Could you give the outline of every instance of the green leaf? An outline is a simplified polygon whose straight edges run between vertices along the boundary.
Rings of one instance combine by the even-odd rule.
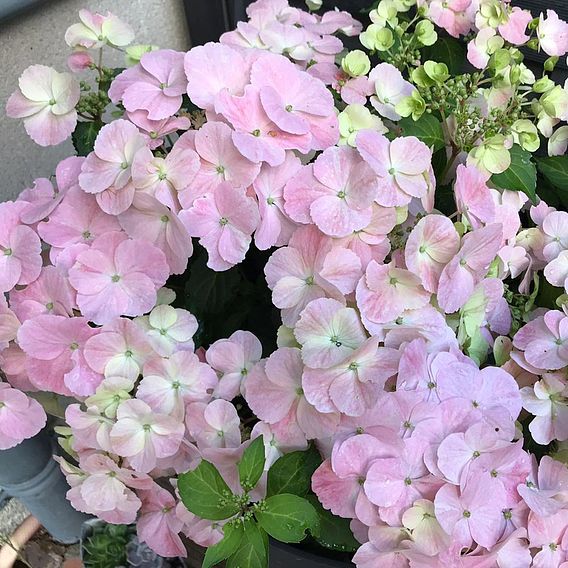
[[[410,117],[404,118],[399,121],[398,125],[402,128],[402,132],[404,136],[414,136],[423,142],[435,152],[445,147],[445,141],[442,126],[439,120],[431,114],[425,113],[416,122]]]
[[[261,476],[264,470],[265,460],[265,454],[264,439],[262,435],[254,440],[245,450],[241,459],[238,464],[239,477],[241,486],[245,491],[249,491],[255,487]]]
[[[302,541],[306,535],[306,531],[310,530],[314,534],[319,534],[319,519],[316,511],[309,501],[296,495],[288,494],[279,494],[268,498],[261,509],[255,511],[255,515],[261,527],[271,536],[279,541],[289,543]]]
[[[93,149],[95,140],[104,123],[100,122],[78,122],[74,131],[72,134],[72,141],[78,156],[87,156]]]
[[[450,75],[456,75],[461,72],[465,61],[465,49],[461,42],[453,38],[447,37],[441,37],[432,45],[422,49],[422,61],[430,60],[447,64]]]
[[[236,552],[229,557],[226,563],[226,568],[268,568],[268,559],[269,555],[268,542],[268,537],[265,531],[253,520],[245,520],[244,526],[240,545]]]
[[[236,552],[240,545],[243,537],[244,529],[242,522],[230,522],[224,525],[223,530],[224,536],[222,540],[213,546],[208,548],[203,561],[202,568],[210,568],[218,564]]]
[[[311,487],[311,479],[314,472],[318,468],[322,461],[320,454],[312,445],[307,451],[297,451],[286,454],[281,457],[273,464],[268,473],[267,490],[267,496],[285,493],[301,496],[305,496],[309,491]]]
[[[350,520],[333,515],[330,510],[325,510],[315,495],[309,495],[307,498],[315,509],[319,518],[319,535],[313,535],[317,542],[326,548],[337,551],[348,552],[355,552],[361,545],[354,537],[350,527]]]
[[[555,188],[559,198],[566,208],[568,205],[568,155],[563,156],[545,157],[536,158],[537,166],[538,170],[549,184]],[[546,201],[549,202],[548,198]]]
[[[504,189],[514,191],[522,191],[535,203],[537,199],[536,194],[536,168],[531,158],[532,154],[515,144],[510,150],[511,160],[511,165],[507,170],[500,174],[494,174],[491,178],[492,184],[499,189]]]
[[[197,468],[178,476],[178,487],[181,499],[187,509],[199,517],[210,520],[224,520],[239,512],[239,506],[232,500],[233,494],[214,465],[203,459]]]

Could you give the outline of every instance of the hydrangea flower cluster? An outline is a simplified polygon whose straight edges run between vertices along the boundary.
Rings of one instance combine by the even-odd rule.
[[[207,567],[229,558],[237,565],[268,566],[268,535],[285,542],[301,542],[307,533],[324,547],[351,552],[358,568],[459,566],[513,568],[568,565],[568,214],[566,208],[568,90],[547,75],[568,51],[568,25],[550,10],[538,17],[500,0],[380,0],[366,28],[343,11],[317,14],[318,2],[308,1],[309,13],[289,6],[287,0],[257,0],[248,7],[249,20],[213,42],[184,53],[134,45],[132,29],[116,17],[83,11],[66,33],[71,74],[38,65],[26,69],[6,109],[40,145],[58,144],[71,134],[78,154],[59,163],[53,179],[39,178],[14,201],[0,204],[0,414],[0,450],[12,447],[45,427],[46,415],[35,393],[43,391],[76,399],[66,407],[59,462],[68,479],[72,506],[112,523],[136,524],[139,537],[162,556],[186,556],[183,535],[207,550]],[[281,320],[242,325],[241,310],[269,297]],[[521,45],[550,55],[538,80],[523,60]],[[126,48],[127,68],[118,72],[101,65],[104,49]],[[358,36],[363,49],[346,51],[339,35]],[[76,78],[88,69],[96,72],[95,83]],[[324,521],[335,525],[334,536],[319,533]],[[547,138],[548,156],[532,155]],[[460,52],[476,70],[464,73]]]

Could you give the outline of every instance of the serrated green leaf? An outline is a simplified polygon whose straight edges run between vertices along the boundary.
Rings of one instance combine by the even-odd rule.
[[[236,552],[229,557],[226,563],[226,568],[268,568],[269,553],[268,544],[268,537],[265,531],[253,520],[245,521],[240,545]]]
[[[568,155],[563,156],[543,157],[536,158],[537,167],[539,171],[545,179],[556,191],[558,197],[565,207],[568,207]],[[547,203],[551,200],[546,199]]]
[[[319,520],[316,510],[307,499],[291,494],[279,494],[267,498],[262,509],[255,511],[255,515],[261,527],[272,537],[282,542],[289,543],[302,541],[305,537],[308,530],[314,534],[319,534]]]
[[[268,473],[267,490],[268,496],[284,493],[288,493],[300,496],[306,495],[309,491],[311,487],[311,479],[313,474],[322,462],[321,456],[315,447],[311,446],[307,451],[297,451],[286,454],[281,457],[273,464]]]
[[[239,506],[232,500],[233,494],[214,465],[203,459],[197,468],[178,476],[178,488],[181,499],[187,509],[199,517],[210,520],[221,520],[229,518],[239,511]]]
[[[536,168],[532,159],[532,154],[515,144],[510,150],[511,160],[511,164],[507,170],[500,174],[494,174],[491,178],[491,183],[499,189],[515,191],[522,191],[535,203],[537,199],[536,194]]]
[[[251,443],[245,450],[241,459],[238,464],[239,478],[241,486],[245,491],[249,491],[255,487],[259,480],[264,470],[265,460],[265,454],[264,439],[262,435],[251,442]]]
[[[103,125],[103,122],[78,122],[74,131],[72,134],[72,141],[78,156],[86,156],[93,150],[95,141],[98,134]]]
[[[463,44],[459,41],[453,38],[447,37],[441,37],[431,46],[422,48],[422,62],[429,60],[446,64],[451,75],[456,75],[461,72],[465,62],[466,53]]]
[[[415,121],[410,117],[404,118],[399,121],[398,125],[402,128],[402,132],[404,136],[414,136],[423,142],[435,152],[445,147],[445,143],[443,131],[441,123],[436,117],[431,114],[423,114],[421,118]]]
[[[319,534],[313,535],[319,544],[331,550],[346,552],[355,552],[361,545],[354,537],[350,527],[350,520],[345,518],[337,517],[323,507],[315,495],[308,495],[307,498],[315,509],[319,518]]]
[[[243,537],[244,529],[243,524],[239,522],[230,522],[224,525],[223,530],[224,536],[222,540],[216,544],[208,548],[203,561],[202,568],[210,568],[220,563],[236,552],[240,545]]]

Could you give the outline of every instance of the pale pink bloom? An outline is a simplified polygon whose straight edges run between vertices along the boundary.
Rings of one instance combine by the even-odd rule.
[[[505,276],[510,275],[512,279],[517,277],[525,271],[529,267],[531,260],[526,251],[522,246],[517,246],[507,245],[498,252],[498,256],[503,265],[503,273]]]
[[[452,259],[459,249],[459,236],[452,223],[447,217],[440,215],[427,215],[417,223],[408,237],[405,248],[405,264],[410,271],[419,277],[424,289],[432,293],[436,293],[440,276],[445,265]]]
[[[271,424],[276,424],[283,421],[288,424],[288,428],[298,427],[309,439],[322,437],[333,434],[340,416],[336,413],[320,413],[307,401],[302,388],[302,377],[303,367],[300,349],[284,347],[274,351],[268,359],[257,364],[247,376],[245,384],[246,399],[253,412],[262,420]]]
[[[351,416],[359,416],[375,405],[387,379],[396,373],[398,357],[390,358],[378,349],[378,338],[369,338],[343,362],[328,369],[314,369],[306,368],[303,374],[302,385],[307,400],[321,412],[331,412],[338,411]]]
[[[191,236],[200,237],[200,243],[207,249],[208,255],[207,265],[214,270],[223,271],[240,262],[244,259],[251,241],[251,236],[258,223],[258,207],[254,199],[246,195],[244,190],[237,188],[226,182],[216,187],[214,192],[196,200],[190,209],[181,211],[179,216]]]
[[[0,450],[5,450],[13,447],[17,445],[25,439],[32,438],[45,426],[47,419],[45,412],[40,404],[35,400],[28,397],[22,392],[12,387],[6,383],[0,382]]]
[[[568,407],[566,403],[567,385],[563,379],[550,374],[545,376],[532,387],[525,387],[520,390],[523,400],[523,408],[535,416],[529,425],[529,429],[535,442],[539,444],[546,445],[554,440],[563,441],[568,440]]]
[[[328,368],[338,364],[347,359],[366,340],[366,335],[356,310],[345,306],[337,300],[326,298],[320,298],[309,303],[302,313],[294,331],[297,340],[302,346],[302,359],[307,366],[314,368]]]
[[[19,89],[12,94],[8,100],[6,107],[6,114],[12,118],[23,118],[26,131],[31,138],[38,144],[42,146],[56,145],[64,141],[74,130],[77,123],[77,114],[75,107],[80,97],[80,90],[79,83],[70,73],[59,73],[52,68],[42,65],[32,65],[25,70],[19,79]]]
[[[285,161],[280,166],[274,167],[264,164],[252,185],[258,199],[260,221],[255,233],[255,245],[261,250],[265,250],[275,246],[287,245],[295,229],[296,225],[284,211],[283,189],[286,184],[301,168],[301,162],[290,150],[286,155]]]
[[[0,365],[8,381],[14,388],[25,391],[30,392],[37,390],[30,382],[25,368],[27,357],[16,342],[10,342],[7,347],[0,351]]]
[[[369,332],[374,329],[375,324],[380,324],[395,320],[406,310],[420,308],[429,303],[431,294],[422,287],[419,277],[406,269],[396,268],[394,261],[383,266],[372,260],[368,265],[365,274],[358,283],[356,293],[357,303],[361,311],[362,320]]]
[[[388,63],[381,63],[373,68],[369,74],[369,81],[373,83],[375,88],[375,95],[371,97],[370,102],[380,115],[394,121],[398,120],[402,117],[395,110],[395,106],[406,97],[410,96],[415,89],[413,85],[404,79],[400,71],[395,67]]]
[[[138,110],[131,112],[126,112],[126,118],[136,125],[141,132],[147,139],[146,141],[149,148],[153,150],[157,148],[163,144],[164,137],[170,134],[174,134],[179,130],[187,130],[191,127],[191,122],[189,118],[184,116],[180,117],[175,116],[166,118],[161,120],[152,120],[148,118],[148,112],[143,110]]]
[[[428,16],[433,22],[445,30],[454,37],[467,34],[474,24],[473,12],[468,9],[472,3],[472,0],[432,0],[428,9]]]
[[[248,85],[242,96],[230,96],[227,91],[222,91],[217,98],[215,110],[229,122],[235,130],[232,134],[232,140],[241,154],[252,162],[257,163],[265,161],[272,166],[277,166],[283,162],[286,154],[285,150],[296,149],[303,153],[307,153],[311,148],[312,137],[310,133],[300,135],[292,134],[282,131],[267,115],[261,103],[259,88]]]
[[[90,69],[95,65],[94,59],[92,57],[87,51],[79,50],[81,51],[76,51],[70,54],[67,59],[67,64],[70,70],[74,73],[79,73],[85,70]]]
[[[260,360],[262,356],[262,346],[259,340],[251,333],[247,331],[236,331],[229,338],[216,341],[206,351],[206,362],[216,371],[220,381],[215,387],[214,396],[230,401],[241,393],[243,381],[251,370]]]
[[[413,136],[396,138],[391,142],[380,133],[370,130],[363,130],[357,135],[356,142],[357,149],[363,158],[371,167],[380,179],[379,191],[376,197],[377,203],[386,207],[407,205],[413,197],[424,198],[428,190],[428,178],[431,165],[431,151],[425,144]]]
[[[477,478],[470,481],[462,492],[454,485],[446,484],[437,493],[434,501],[436,517],[442,528],[464,547],[470,547],[473,542],[490,549],[499,539],[500,520],[505,504],[505,491],[496,484],[490,484],[483,478]]]
[[[136,154],[132,163],[132,178],[135,188],[151,195],[174,211],[179,211],[180,207],[178,197],[181,192],[186,189],[199,169],[199,158],[193,150],[175,144],[169,153],[164,157],[155,157],[149,148],[145,147],[140,149]]]
[[[82,171],[79,177],[79,183],[82,189],[88,193],[96,194],[97,201],[102,210],[112,215],[116,215],[125,211],[132,203],[134,197],[135,189],[131,177],[131,168],[134,157],[138,150],[145,147],[146,141],[133,123],[120,119],[103,126],[96,138],[93,151],[87,157],[82,166]]]
[[[279,428],[279,422],[273,425],[258,421],[254,426],[251,433],[251,441],[262,435],[265,448],[266,459],[265,464],[265,471],[268,471],[271,466],[284,454],[294,451],[303,451],[307,449],[308,443],[303,433],[298,429],[287,430],[283,428]]]
[[[7,348],[10,342],[16,339],[17,333],[21,324],[17,316],[9,307],[3,295],[0,295],[0,351]]]
[[[473,229],[479,228],[495,219],[495,205],[490,191],[486,184],[488,177],[474,166],[465,166],[461,164],[457,166],[456,175],[456,180],[454,186],[454,190],[457,208],[459,212],[466,216]]]
[[[188,405],[185,420],[188,432],[195,440],[199,449],[203,451],[209,448],[224,449],[239,448],[241,441],[240,420],[235,407],[230,403],[222,399],[217,399],[209,403],[195,402]]]
[[[494,259],[501,247],[503,230],[501,223],[495,223],[468,233],[463,237],[459,251],[443,270],[440,277],[437,296],[439,304],[446,313],[455,312],[465,304],[476,286],[486,274],[490,264]]]
[[[112,232],[104,234],[96,239],[89,250],[80,252],[74,265],[69,272],[70,283],[77,291],[77,303],[84,316],[99,324],[108,323],[118,316],[124,315],[133,316],[141,315],[150,310],[156,303],[158,289],[166,283],[169,271],[164,253],[156,247],[147,242],[137,239],[129,239],[124,233]]]
[[[18,332],[18,343],[27,355],[26,369],[31,382],[39,389],[64,394],[72,393],[82,396],[93,394],[103,378],[102,375],[92,370],[85,359],[84,348],[88,339],[96,335],[98,331],[88,325],[88,320],[83,317],[67,317],[55,315],[38,315],[32,319],[26,320]]]
[[[527,10],[523,10],[518,7],[513,7],[511,12],[508,15],[506,23],[499,25],[498,29],[500,34],[506,41],[515,45],[521,45],[527,42],[530,38],[530,36],[526,34],[526,29],[532,18],[532,14]]]
[[[203,547],[209,547],[214,545],[223,539],[223,521],[213,521],[200,518],[187,510],[181,501],[176,505],[176,515],[183,521],[184,525],[182,531],[190,540]]]
[[[357,434],[340,443],[335,444],[331,460],[325,460],[312,476],[312,488],[323,506],[334,514],[346,518],[356,518],[370,526],[378,524],[379,520],[377,508],[369,500],[362,486],[370,466],[376,459],[393,457],[398,450],[397,444],[391,438],[382,440],[368,434]]]
[[[71,404],[65,410],[65,421],[72,429],[73,435],[72,442],[72,446],[75,451],[80,453],[92,449],[101,450],[111,453],[110,433],[111,429],[114,424],[114,420],[102,414],[97,406],[88,407],[84,412],[79,404]]]
[[[63,200],[47,220],[38,224],[38,232],[42,239],[49,244],[60,249],[65,248],[77,243],[85,243],[89,244],[97,237],[107,232],[120,230],[120,226],[116,218],[102,211],[99,206],[94,196],[88,194],[78,188],[74,187],[67,192]]]
[[[121,47],[128,45],[134,38],[134,32],[131,27],[113,14],[109,12],[105,15],[91,12],[85,9],[79,10],[79,16],[81,23],[74,24],[68,28],[65,34],[65,41],[71,48],[99,49],[108,44]]]
[[[548,263],[544,270],[545,277],[553,286],[564,287],[568,292],[568,250],[564,250],[559,255],[559,256]]]
[[[314,163],[301,169],[286,185],[284,189],[285,210],[293,220],[302,223],[314,222],[323,233],[336,237],[344,237],[367,226],[371,220],[372,212],[372,204],[378,193],[378,180],[369,166],[361,159],[356,150],[347,146],[328,148],[318,157]]]
[[[289,246],[276,250],[269,259],[265,267],[265,273],[268,285],[273,291],[272,301],[276,307],[280,308],[284,325],[292,327],[296,322],[300,314],[307,304],[314,299],[329,296],[344,303],[344,295],[353,291],[361,275],[361,262],[355,253],[341,247],[334,247],[334,241],[324,235],[313,225],[297,228],[289,242]]]
[[[168,357],[177,351],[194,351],[194,344],[192,339],[198,328],[198,323],[195,317],[189,311],[179,308],[173,308],[171,305],[161,304],[156,306],[148,316],[139,317],[134,321],[138,324],[146,331],[146,335],[153,349],[162,357]]]
[[[131,320],[126,318],[117,318],[101,328],[98,334],[89,340],[85,347],[85,357],[90,367],[95,371],[107,377],[121,377],[136,380],[141,373],[143,366],[150,356],[154,353],[143,330]]]
[[[207,43],[206,45],[194,47],[185,56],[184,66],[187,79],[187,93],[192,102],[200,108],[209,111],[214,111],[216,99],[221,92],[227,92],[233,95],[243,95],[246,84],[249,84],[250,74],[251,57],[247,57],[247,53],[222,44],[214,43]]]
[[[125,212],[120,214],[118,218],[120,225],[131,238],[149,243],[161,250],[164,254],[171,274],[182,274],[185,270],[189,259],[193,252],[193,246],[189,235],[179,218],[165,205],[150,195],[140,192],[136,192],[132,204]]]
[[[396,526],[389,526],[385,524],[377,524],[369,528],[368,535],[369,541],[364,543],[357,551],[353,558],[358,568],[382,568],[387,566],[390,568],[407,568],[410,566],[407,555],[410,544],[410,535],[400,527]]]
[[[245,189],[249,187],[256,177],[259,171],[260,165],[252,162],[243,156],[234,145],[232,138],[232,129],[226,124],[222,122],[208,121],[197,131],[193,130],[183,135],[176,144],[183,148],[190,148],[196,152],[200,159],[200,167],[196,174],[190,182],[188,189],[180,194],[180,202],[184,208],[189,208],[195,199],[213,191],[221,184],[226,181],[230,182],[234,187]]]
[[[44,266],[40,275],[33,283],[20,290],[13,290],[10,294],[10,306],[21,321],[29,319],[41,314],[49,314],[65,316],[72,316],[75,305],[75,293],[68,281],[59,270],[52,266]]]
[[[171,117],[180,109],[182,102],[182,96],[186,90],[187,82],[184,71],[184,53],[166,49],[146,53],[140,58],[140,63],[125,70],[113,80],[108,93],[111,100],[115,104],[121,101],[127,111],[132,112],[143,110],[148,112],[148,120],[161,120]]]
[[[18,284],[23,285],[32,283],[40,274],[42,265],[41,250],[41,243],[37,234],[29,227],[22,225],[20,221],[20,214],[26,207],[25,203],[7,201],[0,204],[0,293],[9,291]]]
[[[182,421],[184,417],[186,404],[193,402],[207,402],[211,398],[211,394],[218,381],[216,374],[208,365],[201,363],[195,354],[187,351],[180,351],[172,354],[169,358],[155,358],[145,363],[143,371],[143,378],[139,385],[136,396],[145,402],[156,412],[172,416]]]
[[[419,499],[408,509],[402,514],[402,525],[408,530],[412,531],[412,548],[428,556],[435,556],[449,547],[451,540],[449,536],[442,528],[436,518],[433,502],[425,499]]]
[[[541,11],[537,31],[537,36],[539,40],[539,44],[541,49],[550,56],[564,56],[568,50],[568,24],[559,18],[557,13],[553,10],[546,10],[546,19]]]
[[[111,442],[114,452],[121,456],[128,458],[128,463],[138,472],[147,473],[155,467],[158,459],[173,456],[179,449],[185,429],[183,423],[170,416],[154,412],[146,403],[140,400],[132,399],[124,402],[117,408],[117,420],[110,433]]]
[[[544,244],[543,253],[545,260],[549,262],[558,257],[563,250],[568,250],[568,213],[564,211],[552,211],[547,214],[542,223],[542,230],[545,236],[545,240]]]
[[[549,370],[563,369],[568,363],[568,318],[564,313],[557,310],[550,310],[545,315],[536,318],[523,326],[514,336],[513,345],[524,352],[524,356],[529,364],[538,369]]]
[[[138,538],[141,542],[145,542],[153,551],[163,557],[187,557],[187,550],[179,535],[185,523],[176,515],[176,500],[171,493],[154,483],[150,490],[140,492],[142,503],[136,525]]]
[[[260,101],[267,115],[282,131],[299,135],[310,133],[312,137],[311,148],[318,150],[322,150],[335,144],[339,138],[339,129],[332,95],[322,82],[301,70],[285,57],[275,54],[263,54],[251,66],[251,84],[260,89]]]
[[[533,474],[527,478],[526,483],[517,485],[517,490],[520,495],[528,506],[536,515],[544,517],[550,517],[566,507],[568,501],[567,497],[568,487],[568,471],[565,464],[554,459],[549,456],[543,456],[537,468],[536,459],[533,459]]]
[[[534,568],[555,568],[560,566],[564,567],[568,558],[568,545],[566,533],[566,528],[568,525],[568,511],[563,510],[551,516],[541,517],[534,514],[529,514],[528,525],[528,530],[529,546],[533,552],[541,548],[534,556],[532,566]]]
[[[486,27],[478,31],[477,35],[467,44],[467,59],[475,68],[482,70],[486,68],[490,59],[489,49],[493,47],[491,40],[497,37],[497,31],[490,27]]]

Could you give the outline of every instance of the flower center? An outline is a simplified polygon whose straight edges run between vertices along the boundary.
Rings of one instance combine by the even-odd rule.
[[[471,516],[471,512],[468,510],[464,510],[463,513],[463,517],[466,518],[470,518]]]
[[[422,253],[426,252],[426,247],[425,245],[421,245],[419,248],[419,252]]]
[[[256,130],[252,131],[252,135],[256,137],[260,137],[261,133],[260,129],[254,129]]]
[[[50,99],[48,104],[51,106],[54,106],[56,104],[56,100],[52,98],[53,99]]]
[[[338,336],[332,336],[330,339],[331,342],[335,344],[336,347],[340,347],[342,346],[342,342],[340,341]]]
[[[313,275],[306,277],[305,281],[308,286],[310,286],[314,284],[314,277]]]
[[[144,424],[143,426],[143,430],[147,432],[149,432],[151,429],[151,425],[149,424]]]
[[[54,306],[53,302],[48,302],[45,306],[48,311],[49,311],[53,310]]]
[[[154,140],[155,139],[158,137],[158,133],[155,131],[150,131],[149,133],[149,137]]]
[[[266,200],[269,205],[273,205],[275,202],[274,198],[272,197],[268,197]]]
[[[125,168],[126,170],[129,166],[128,162],[125,161],[120,164],[121,169],[125,170]]]
[[[120,279],[120,275],[116,274],[115,274],[111,277],[111,281],[114,283],[117,283]]]
[[[227,225],[229,221],[226,217],[222,217],[221,219],[220,217],[219,223],[222,227],[223,226]]]
[[[6,256],[10,256],[14,253],[13,252],[11,248],[8,248],[4,249],[4,255]]]
[[[473,453],[473,458],[477,458],[481,455],[479,451],[475,450]]]
[[[405,485],[409,486],[413,483],[412,482],[411,478],[408,477],[404,479],[404,481]]]
[[[394,277],[390,277],[389,281],[390,285],[395,286],[398,282],[398,280]]]
[[[340,191],[337,193],[337,197],[341,199],[344,199],[346,197],[346,193],[344,191]]]
[[[164,223],[170,222],[169,221],[169,217],[168,215],[164,215],[161,217],[161,221]]]
[[[300,387],[298,387],[295,392],[298,396],[302,396],[304,393],[303,389]]]
[[[288,112],[292,112],[293,108],[294,107],[290,104],[288,104],[287,106],[286,104],[285,110]]]
[[[388,170],[389,175],[394,175],[396,170],[392,167]]]
[[[221,175],[223,175],[225,171],[225,167],[221,165],[218,165],[216,168],[216,172]]]
[[[90,239],[92,235],[90,231],[89,230],[85,230],[82,234],[82,238],[85,240],[89,240]]]
[[[164,90],[168,85],[166,84],[168,83],[160,83],[160,89]]]
[[[166,180],[167,178],[167,173],[163,172],[160,172],[158,175],[158,179],[161,181]]]
[[[76,342],[72,342],[70,345],[70,349],[71,351],[75,351],[75,350],[79,349],[79,344]]]
[[[125,355],[125,357],[129,358],[133,356],[133,352],[131,350],[127,350],[124,355]]]
[[[355,371],[358,369],[359,365],[357,362],[351,362],[348,367],[349,370],[351,371]]]

